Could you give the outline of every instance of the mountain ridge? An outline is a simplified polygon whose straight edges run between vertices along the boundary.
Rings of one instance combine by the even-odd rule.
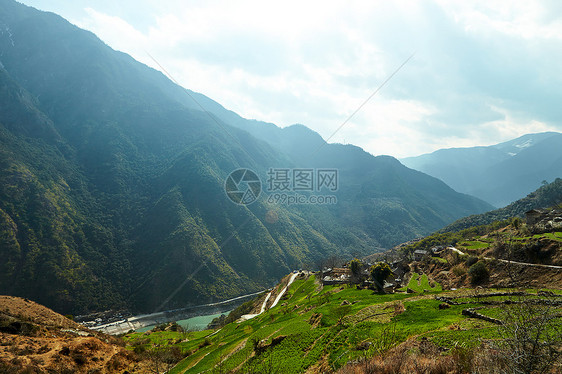
[[[429,154],[401,159],[402,163],[409,167],[439,178],[459,192],[467,193],[485,200],[497,207],[502,207],[524,196],[539,187],[543,180],[551,181],[562,175],[562,133],[554,132],[542,132],[544,133],[528,134],[496,145],[460,148],[441,149]]]
[[[195,108],[189,96],[162,74],[109,47],[91,33],[80,29],[54,14],[41,12],[9,0],[0,0],[0,19],[11,31],[0,35],[2,68],[0,93],[13,103],[0,114],[0,231],[3,240],[0,249],[6,271],[0,278],[0,292],[32,298],[56,310],[76,314],[124,306],[140,313],[218,300],[264,289],[292,269],[328,256],[368,253],[435,230],[462,216],[491,209],[484,201],[457,193],[437,179],[409,169],[390,157],[375,157],[357,147],[325,143],[319,135],[301,125],[284,129],[265,124],[261,135],[256,129],[261,122],[238,119],[238,127],[226,122],[210,108],[205,112]],[[338,168],[341,183],[334,193],[339,203],[332,205],[285,205],[268,203],[265,195],[250,206],[232,204],[223,190],[228,173],[239,168],[254,169],[265,186],[269,168],[304,168]],[[307,162],[306,153],[320,145],[315,158]],[[28,130],[37,127],[45,131],[33,131],[31,137]]]
[[[465,229],[477,226],[490,224],[496,221],[501,221],[516,217],[523,218],[525,213],[530,210],[547,208],[558,205],[562,203],[562,179],[558,177],[555,181],[545,184],[525,197],[514,202],[505,207],[481,214],[465,217],[454,222],[439,230],[439,232],[456,232]]]

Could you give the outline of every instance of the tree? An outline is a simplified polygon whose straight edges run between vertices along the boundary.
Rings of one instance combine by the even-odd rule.
[[[363,280],[362,273],[361,275],[362,271],[364,265],[363,262],[356,258],[349,263],[349,267],[351,271],[351,283],[356,284],[361,283]]]
[[[322,271],[326,268],[334,268],[339,266],[342,264],[342,260],[337,256],[330,256],[332,257],[322,258],[316,262],[316,265],[319,270]]]
[[[382,262],[378,262],[378,263],[372,266],[370,272],[372,278],[377,288],[382,291],[385,279],[393,273],[390,267],[387,263]]]
[[[487,268],[485,263],[481,261],[479,261],[475,263],[469,268],[468,273],[471,279],[471,283],[474,285],[480,284],[488,280],[489,276],[489,272]]]
[[[561,363],[562,353],[559,349],[562,345],[562,317],[553,300],[548,296],[544,296],[531,300],[522,298],[510,301],[510,305],[506,305],[502,310],[502,316],[503,324],[499,326],[499,333],[502,339],[497,343],[504,357],[506,363],[512,373],[550,373],[555,366]]]

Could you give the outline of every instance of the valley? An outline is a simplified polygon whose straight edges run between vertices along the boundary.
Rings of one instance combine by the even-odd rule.
[[[81,315],[106,310],[125,310],[135,315],[217,302],[269,288],[292,269],[309,268],[326,257],[364,256],[431,233],[460,218],[493,209],[489,203],[455,191],[439,180],[404,166],[395,157],[373,155],[356,146],[326,142],[319,134],[303,125],[279,126],[242,118],[206,96],[181,88],[161,73],[112,48],[91,33],[79,28],[57,15],[31,8],[12,0],[2,0],[0,21],[11,33],[0,33],[1,63],[0,80],[0,230],[3,239],[0,249],[0,293],[28,297],[65,314]],[[268,201],[275,191],[266,191],[269,170],[301,170],[338,170],[338,183],[333,192],[338,204],[282,204]],[[264,188],[258,200],[246,206],[233,203],[226,191],[227,177],[237,169],[252,169]],[[293,191],[308,196],[322,191]]]
[[[462,373],[495,370],[513,370],[528,366],[558,372],[562,364],[562,356],[554,354],[562,345],[562,253],[562,229],[557,227],[562,210],[558,207],[527,212],[526,219],[515,218],[453,232],[437,233],[355,262],[359,267],[350,263],[337,269],[340,281],[332,286],[327,276],[332,269],[324,269],[320,272],[294,271],[283,278],[272,290],[263,292],[230,312],[215,319],[204,331],[185,330],[175,322],[165,322],[148,331],[127,333],[110,339],[126,351],[115,368],[105,361],[91,361],[62,337],[43,344],[59,347],[70,344],[69,355],[74,361],[60,361],[57,366],[82,373],[89,368],[102,366],[108,371],[125,367],[142,372],[195,373],[207,372],[230,373],[366,373],[390,371],[396,373],[439,370]],[[21,300],[19,312],[6,308],[2,315],[1,336],[10,346],[34,346],[38,329],[17,323],[17,318],[24,318],[39,326],[46,322],[28,311],[25,300]],[[41,311],[40,316],[51,316],[46,321],[57,320],[57,326],[46,328],[63,333],[103,338],[104,334],[89,330],[51,311]],[[55,361],[13,361],[24,350],[12,348],[0,352],[0,365],[6,368],[45,367]],[[386,275],[384,291],[376,286],[374,266],[385,262],[391,264],[394,272]],[[548,345],[534,343],[533,334],[538,334]],[[513,335],[521,328],[528,332],[515,340]],[[35,357],[29,347],[24,357]],[[519,352],[516,360],[512,353],[515,349]],[[531,355],[529,344],[535,344]],[[399,273],[401,280],[394,282]]]
[[[227,313],[246,301],[263,292],[258,292],[218,302],[172,310],[168,310],[155,313],[123,317],[121,314],[116,314],[110,315],[102,319],[94,315],[93,317],[86,317],[79,316],[75,319],[90,329],[112,335],[118,335],[126,333],[132,330],[146,329],[148,327],[176,321],[184,320],[218,314]]]
[[[0,374],[198,374],[441,374],[562,374],[562,145],[558,59],[538,52],[562,50],[551,3],[471,5],[413,1],[406,7],[389,2],[336,4],[192,2],[52,2],[40,0],[0,0]],[[66,17],[40,9],[61,9]]]

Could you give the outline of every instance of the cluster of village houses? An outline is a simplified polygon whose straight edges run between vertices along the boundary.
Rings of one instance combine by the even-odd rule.
[[[348,284],[353,282],[353,276],[349,264],[347,264],[340,268],[325,268],[322,272],[322,284],[325,285]],[[389,264],[392,271],[392,273],[385,281],[383,287],[385,292],[393,291],[394,289],[402,287],[402,281],[405,273],[409,272],[409,265],[404,261],[397,261]],[[366,287],[374,286],[374,283],[371,278],[369,270],[373,264],[371,263],[364,263],[361,269],[361,286]]]
[[[530,228],[532,233],[539,233],[551,231],[556,230],[562,230],[562,208],[555,208],[551,209],[534,209],[526,212],[525,215],[527,224]]]
[[[562,208],[555,208],[553,209],[534,209],[525,213],[527,225],[530,227],[532,232],[542,232],[562,229]],[[385,292],[391,292],[403,286],[403,278],[406,273],[410,271],[408,261],[402,260],[388,263],[393,273],[385,280],[383,287]],[[353,279],[352,273],[348,263],[342,267],[326,268],[322,270],[322,282],[324,285],[347,284],[352,283]],[[423,250],[419,249],[414,251],[413,256],[413,261],[421,261],[425,258],[432,257],[440,257],[449,246],[436,246],[428,250]],[[361,271],[361,285],[365,287],[374,286],[370,276],[369,270],[373,264],[368,262],[363,264]],[[404,244],[410,244],[418,240],[416,240]]]
[[[400,261],[387,262],[393,273],[384,281],[383,290],[386,292],[392,292],[399,288],[403,287],[404,275],[410,271],[409,261],[405,260],[398,260]],[[322,285],[350,284],[354,281],[351,269],[348,262],[342,267],[324,268],[322,272]],[[425,258],[430,257],[439,257],[443,254],[445,249],[450,248],[447,246],[436,246],[428,250],[415,250],[413,254],[415,261],[421,261]],[[373,264],[369,262],[365,262],[361,269],[361,278],[360,286],[365,287],[370,287],[374,285],[369,271]]]

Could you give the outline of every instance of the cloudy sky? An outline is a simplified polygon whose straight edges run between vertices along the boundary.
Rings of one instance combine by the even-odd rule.
[[[329,142],[357,144],[374,155],[388,154],[398,157],[412,156],[442,148],[494,144],[531,132],[562,131],[562,0],[523,2],[487,0],[465,1],[284,1],[96,0],[21,0],[25,4],[60,14],[71,22],[96,34],[111,47],[128,53],[138,60],[157,69],[148,52],[183,86],[205,94],[244,117],[272,122],[283,127],[300,122],[319,132],[326,140],[410,55],[415,55]]]

